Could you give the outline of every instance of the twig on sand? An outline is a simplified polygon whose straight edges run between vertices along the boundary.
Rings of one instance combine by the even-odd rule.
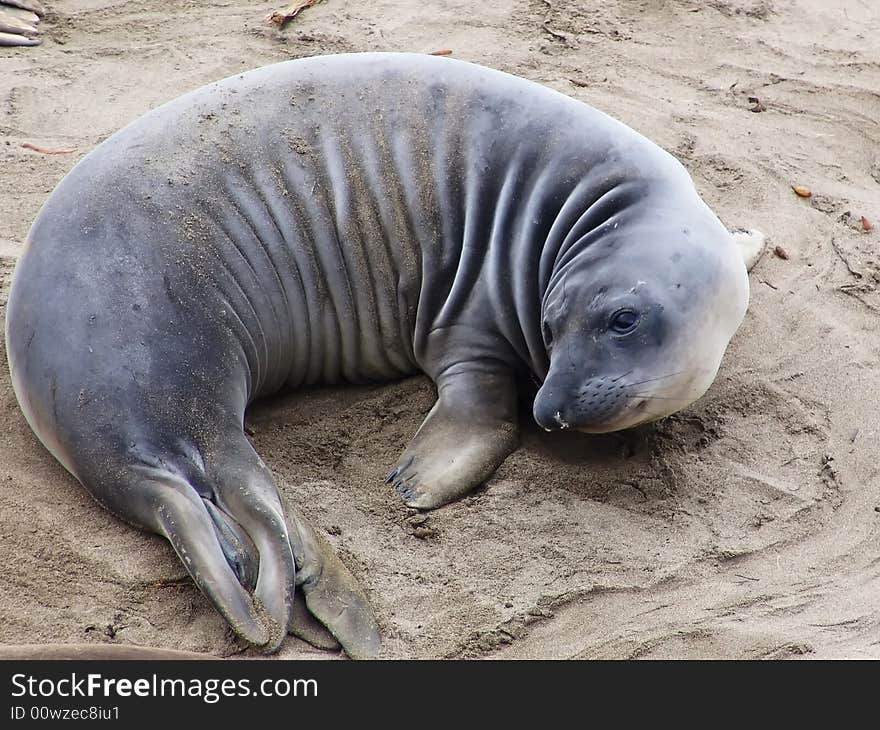
[[[873,290],[862,284],[846,284],[836,287],[836,290],[844,294],[853,298],[859,302],[869,310],[876,313],[880,312],[880,308],[863,297],[863,294],[872,293]]]
[[[450,49],[442,49],[430,52],[429,55],[440,56],[448,56],[453,54],[453,51]]]
[[[49,155],[68,154],[77,152],[78,151],[74,148],[52,149],[33,144],[28,142],[21,143],[21,148],[29,149],[40,153]]]
[[[759,578],[749,576],[742,574],[737,574],[739,573],[733,575],[746,581],[760,582]]]
[[[545,20],[542,25],[542,29],[554,38],[562,41],[567,42],[568,38],[565,34],[556,31],[549,27],[550,20]]]
[[[293,4],[286,11],[276,11],[266,16],[265,20],[276,24],[281,27],[298,16],[302,11],[319,3],[323,0],[301,0]]]

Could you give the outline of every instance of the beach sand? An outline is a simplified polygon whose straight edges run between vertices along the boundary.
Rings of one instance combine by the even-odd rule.
[[[454,51],[452,55],[536,80],[614,115],[676,155],[689,169],[700,192],[727,225],[759,228],[770,237],[770,249],[751,274],[751,307],[708,394],[682,413],[632,432],[603,436],[544,434],[529,425],[521,447],[477,493],[422,518],[401,504],[381,481],[432,404],[432,384],[422,376],[381,386],[321,389],[284,396],[254,408],[248,417],[256,447],[275,474],[285,499],[300,506],[365,586],[382,628],[387,658],[880,657],[880,229],[866,231],[862,219],[880,226],[880,13],[869,0],[609,0],[441,1],[385,0],[363,3],[324,0],[280,30],[263,20],[283,2],[50,0],[42,47],[0,51],[0,318],[16,258],[39,206],[74,163],[122,125],[181,93],[239,71],[295,57],[350,51]],[[18,409],[4,366],[0,385],[0,643],[118,642],[239,656],[256,655],[236,641],[162,539],[132,529],[102,510],[35,440]],[[334,657],[290,637],[279,657]],[[77,152],[50,156],[21,147],[26,142]],[[790,186],[809,187],[812,198],[797,197]]]

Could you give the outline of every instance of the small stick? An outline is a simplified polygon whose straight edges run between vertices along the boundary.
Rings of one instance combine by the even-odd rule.
[[[277,24],[280,28],[299,15],[302,11],[319,3],[322,0],[300,0],[300,2],[294,3],[285,11],[276,11],[266,16],[265,21]]]
[[[745,580],[757,582],[761,579],[749,576],[748,576],[741,574],[734,574],[736,578],[737,577]]]
[[[445,56],[452,55],[453,51],[450,49],[443,49],[430,52],[429,55],[438,56]]]
[[[21,143],[21,148],[29,149],[44,154],[52,155],[65,154],[70,154],[78,151],[74,148],[52,149],[36,145],[28,142]]]
[[[554,38],[567,42],[568,39],[566,35],[558,32],[550,28],[548,24],[551,21],[545,21],[542,25],[543,30]]]

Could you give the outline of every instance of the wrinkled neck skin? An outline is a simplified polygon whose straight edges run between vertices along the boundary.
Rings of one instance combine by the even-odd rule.
[[[480,238],[465,225],[461,248],[461,262],[450,279],[443,270],[425,267],[414,351],[420,365],[433,377],[466,361],[471,369],[476,361],[503,361],[533,375],[542,383],[550,369],[550,358],[541,328],[547,306],[554,290],[561,294],[566,273],[578,272],[568,284],[580,290],[601,286],[605,267],[625,266],[625,251],[641,244],[637,233],[627,234],[646,222],[652,236],[659,235],[659,223],[671,230],[682,225],[674,200],[669,200],[667,216],[655,216],[653,191],[674,184],[681,193],[699,201],[689,182],[673,174],[668,185],[659,179],[625,175],[635,172],[612,155],[583,172],[567,189],[557,179],[557,166],[549,162],[537,170],[527,170],[516,160],[511,162],[485,228],[489,235]],[[656,153],[672,172],[687,176],[677,163],[657,148]],[[465,219],[476,218],[466,206]],[[485,208],[479,211],[485,220],[489,213]],[[662,198],[674,198],[675,192]]]
[[[462,236],[461,261],[449,286],[441,272],[425,267],[419,320],[429,325],[415,328],[415,352],[430,375],[433,362],[435,371],[457,366],[463,359],[516,361],[543,383],[550,369],[551,359],[542,325],[551,311],[557,319],[565,319],[588,299],[613,286],[630,288],[647,279],[663,289],[654,261],[658,255],[673,262],[707,246],[734,253],[727,231],[700,199],[684,169],[658,147],[644,172],[622,163],[615,155],[590,167],[567,189],[561,190],[552,164],[545,165],[528,186],[505,195],[506,182],[493,209],[487,239]],[[445,338],[446,351],[428,346],[432,338],[445,331],[454,332],[455,338]],[[680,272],[689,299],[696,299],[689,271]],[[708,263],[699,282],[708,284],[719,276]],[[514,161],[506,177],[510,180],[522,179]],[[588,364],[580,362],[579,374],[587,378]],[[430,298],[431,292],[445,292],[436,302]],[[743,267],[734,260],[728,262],[734,269]],[[674,251],[667,242],[679,242]]]

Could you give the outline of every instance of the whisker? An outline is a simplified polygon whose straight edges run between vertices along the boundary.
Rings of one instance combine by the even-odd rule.
[[[619,381],[621,379],[631,374],[631,373],[635,371],[631,369],[631,370],[611,380],[610,382],[615,383]]]
[[[673,377],[684,374],[689,371],[679,371],[665,375],[625,384],[629,387],[640,385],[644,383],[651,382],[659,380]]]
[[[687,398],[677,397],[670,397],[653,395],[643,394],[633,394],[631,395],[624,395],[624,397],[629,399],[636,398],[642,398],[648,400],[669,400],[673,401],[677,400],[682,401],[687,401]]]
[[[693,373],[695,374],[708,371],[708,369],[700,369],[694,370],[678,371],[665,375],[625,384],[628,387],[636,386],[641,384],[669,378],[688,373]]]

